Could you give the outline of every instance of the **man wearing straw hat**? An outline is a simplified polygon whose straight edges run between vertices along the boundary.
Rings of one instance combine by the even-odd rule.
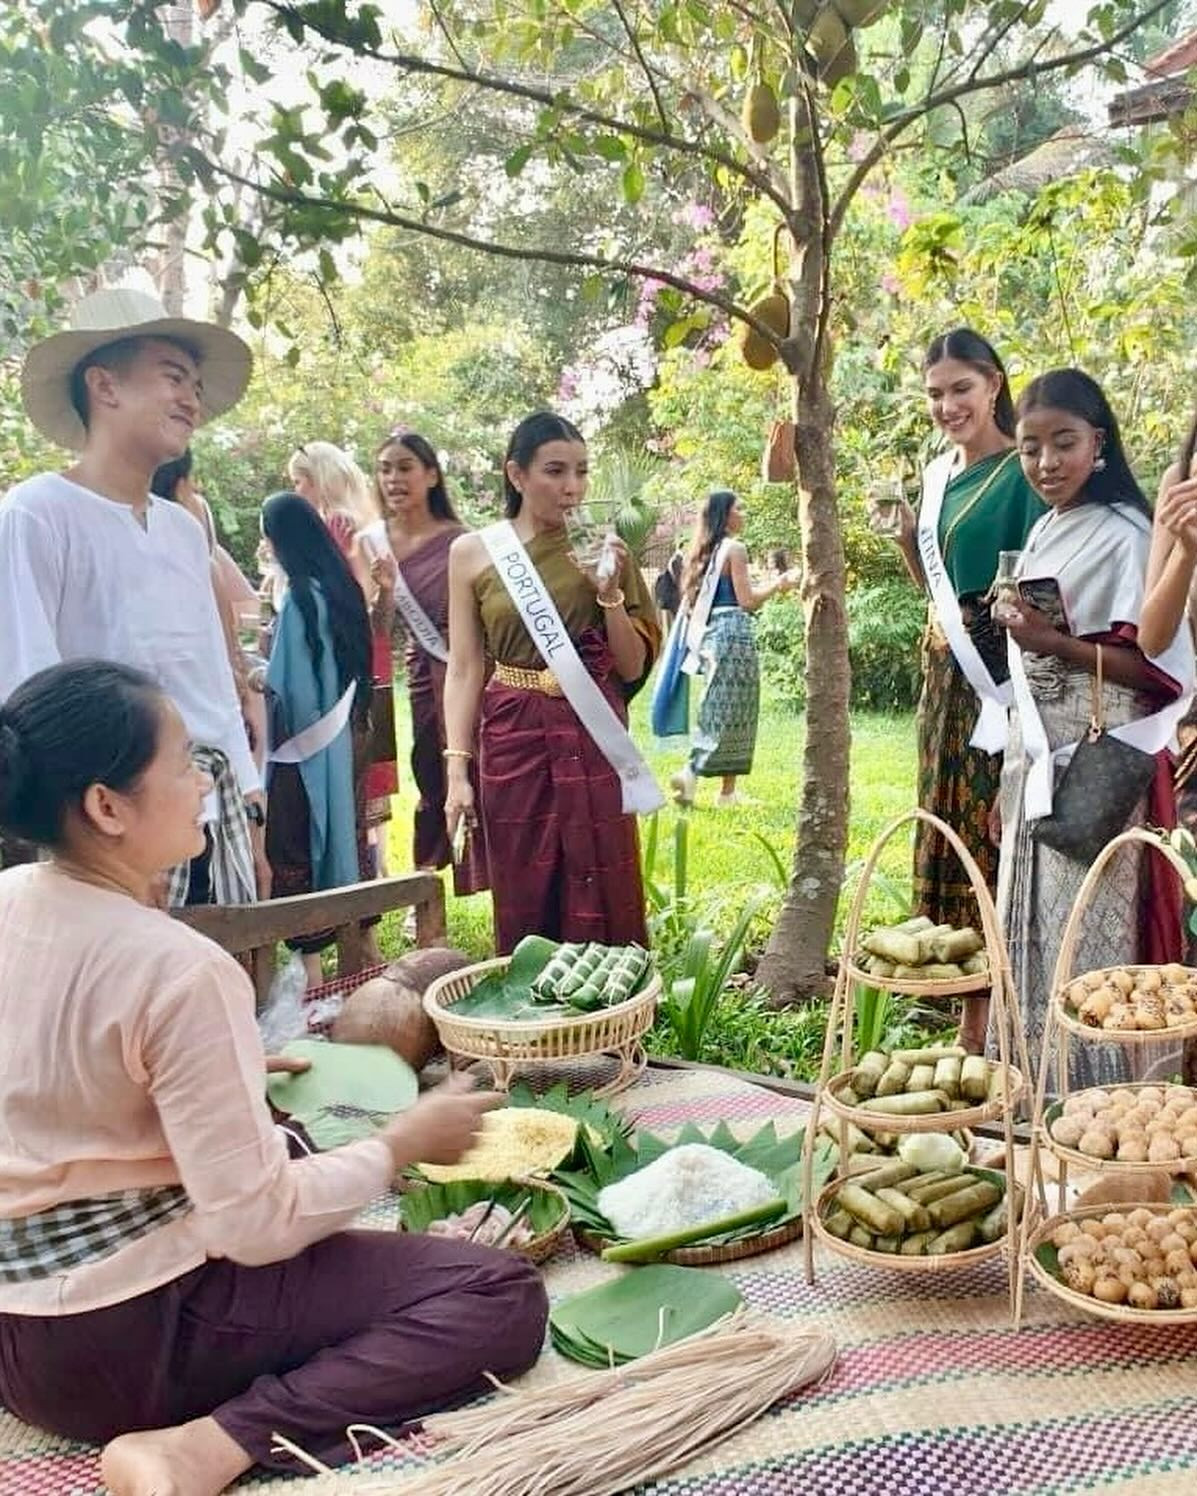
[[[157,466],[184,453],[198,424],[233,407],[248,385],[252,356],[240,337],[214,325],[168,315],[156,298],[132,289],[102,289],[82,299],[69,328],[31,348],[22,371],[24,409],[38,431],[79,455],[64,474],[46,472],[15,486],[0,503],[0,702],[36,671],[71,657],[103,657],[148,671],[175,702],[193,739],[195,756],[214,780],[208,804],[208,851],[173,873],[167,896],[172,906],[190,902],[245,903],[270,893],[264,851],[264,796],[243,723],[211,580],[203,530],[183,508],[150,495],[150,481]]]

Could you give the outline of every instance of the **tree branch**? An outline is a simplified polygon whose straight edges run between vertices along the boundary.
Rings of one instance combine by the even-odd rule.
[[[452,54],[460,66],[464,69],[469,66],[461,53],[451,32],[435,0],[428,0],[434,18],[448,45]]]
[[[740,139],[745,148],[756,158],[762,171],[768,174],[774,184],[777,193],[783,200],[787,198],[787,188],[784,178],[767,158],[762,148],[743,130],[738,121],[704,90],[692,85],[686,90],[698,104],[709,120],[730,135]]]
[[[663,130],[669,131],[669,123],[656,79],[641,48],[637,35],[620,0],[610,0],[643,72],[652,95]]]
[[[1033,61],[1016,65],[985,77],[971,75],[964,81],[928,95],[919,103],[898,116],[879,134],[846,183],[831,213],[829,233],[833,239],[841,228],[849,206],[857,191],[891,144],[913,124],[940,108],[966,96],[1004,86],[1009,83],[1039,77],[1050,72],[1084,65],[1110,53],[1166,7],[1170,0],[1154,0],[1146,9],[1105,40],[1082,49],[1040,62]]]
[[[196,150],[192,156],[193,167],[202,175],[216,175],[283,207],[319,210],[413,232],[466,249],[513,260],[622,274],[638,280],[654,280],[677,290],[693,300],[712,307],[753,330],[777,349],[785,340],[738,302],[662,267],[589,253],[507,244],[433,224],[385,206],[381,208],[303,193],[251,179]]]
[[[784,199],[779,199],[767,175],[708,142],[695,141],[666,130],[658,130],[572,102],[564,94],[475,69],[449,66],[411,53],[391,52],[348,40],[333,27],[322,23],[283,0],[261,0],[262,4],[280,16],[291,16],[298,24],[328,42],[346,48],[355,55],[381,62],[400,70],[473,85],[549,109],[602,128],[656,146],[719,164],[742,179],[784,212],[788,209]]]

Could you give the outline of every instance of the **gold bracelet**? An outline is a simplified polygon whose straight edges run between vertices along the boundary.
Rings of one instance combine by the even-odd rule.
[[[468,760],[473,760],[474,754],[472,751],[453,748],[447,748],[442,751],[442,757],[446,759],[457,758]]]
[[[611,610],[622,606],[625,602],[625,594],[622,589],[618,589],[616,594],[611,600],[606,600],[601,596],[596,596],[596,600],[600,608],[607,610]]]

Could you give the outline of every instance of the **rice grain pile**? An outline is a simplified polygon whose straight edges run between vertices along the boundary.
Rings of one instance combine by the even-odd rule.
[[[779,1192],[767,1176],[709,1145],[695,1143],[674,1147],[643,1168],[599,1192],[598,1207],[620,1236],[634,1240],[661,1237],[709,1222],[725,1220],[774,1200]]]

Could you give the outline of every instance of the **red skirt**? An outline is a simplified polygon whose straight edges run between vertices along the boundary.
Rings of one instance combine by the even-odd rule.
[[[497,952],[507,954],[527,934],[573,942],[648,943],[636,821],[622,810],[620,781],[565,699],[508,687],[492,679],[484,691],[480,735],[481,810],[489,854]],[[610,652],[583,639],[582,655],[620,719],[626,723],[626,708],[611,677]]]
[[[375,825],[390,818],[390,797],[398,792],[397,757],[393,692],[393,662],[391,640],[387,634],[373,633],[371,645],[371,672],[374,685],[371,701],[371,760],[366,771],[365,789],[368,824]]]

